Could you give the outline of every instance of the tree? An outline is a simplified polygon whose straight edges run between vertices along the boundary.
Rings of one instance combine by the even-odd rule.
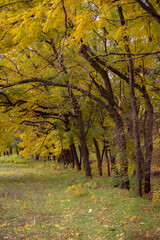
[[[44,100],[54,99],[54,91],[58,89],[57,99],[63,102],[67,97],[68,105],[76,112],[75,106],[79,106],[79,113],[77,120],[79,128],[83,132],[84,142],[87,147],[84,119],[84,113],[81,109],[81,103],[80,99],[88,97],[97,103],[108,112],[115,126],[118,148],[118,155],[121,165],[120,173],[122,180],[121,184],[122,188],[129,188],[127,148],[128,122],[132,127],[130,136],[134,136],[137,176],[137,194],[141,196],[141,169],[145,178],[145,191],[150,192],[150,171],[153,143],[152,137],[155,90],[159,88],[158,76],[157,72],[159,57],[159,39],[158,35],[159,21],[158,5],[155,0],[153,4],[148,1],[116,1],[110,0],[106,2],[98,0],[89,2],[63,0],[59,2],[42,0],[38,1],[19,1],[15,2],[3,1],[0,10],[3,21],[0,34],[1,68],[0,72],[2,93],[6,96],[4,101],[13,108],[14,115],[25,113],[29,118]],[[140,116],[142,116],[145,126],[143,133],[140,124]],[[54,113],[52,102],[47,106],[50,112]],[[80,97],[74,105],[73,100],[77,93]],[[39,93],[39,98],[30,97],[35,94]],[[85,155],[88,160],[86,147],[85,147]],[[63,111],[69,111],[63,106]],[[67,93],[68,86],[70,90]]]

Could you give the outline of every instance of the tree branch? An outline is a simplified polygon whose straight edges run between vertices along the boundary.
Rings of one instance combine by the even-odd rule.
[[[6,7],[13,4],[20,3],[28,3],[32,1],[33,0],[25,0],[21,1],[17,1],[13,2],[0,6],[0,9],[4,7]]]
[[[106,54],[96,55],[91,56],[90,58],[105,57],[111,55],[121,55],[119,56],[123,55],[127,55],[125,56],[129,55],[127,52],[120,52],[122,53],[114,52],[110,52]],[[145,56],[159,54],[160,52],[160,51],[155,51],[153,52],[139,53],[130,53],[130,55],[134,56],[140,56],[144,57]]]
[[[160,16],[156,11],[150,2],[147,0],[144,2],[140,0],[136,0],[137,3],[139,3],[139,5],[153,17],[154,17],[154,18],[160,25]]]
[[[7,95],[7,94],[4,93],[0,91],[0,95],[3,95],[6,99],[9,105],[14,106],[16,105],[11,101]]]
[[[15,83],[4,85],[1,84],[0,87],[4,89],[7,88],[8,88],[22,84],[35,83],[35,82],[44,84],[50,86],[61,87],[68,88],[68,84],[66,83],[59,83],[50,81],[53,79],[43,80],[45,79],[33,78],[32,79],[28,79],[20,81],[19,81]],[[94,95],[89,92],[90,91],[85,90],[82,88],[78,86],[72,85],[71,84],[71,88],[76,90],[84,94],[84,95],[89,97],[98,103],[104,108],[108,109],[108,106],[101,100]]]

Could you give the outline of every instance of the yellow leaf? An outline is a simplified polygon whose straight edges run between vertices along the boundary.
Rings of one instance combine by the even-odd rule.
[[[6,227],[7,225],[8,224],[4,224],[0,225],[0,227]]]
[[[25,225],[24,228],[27,229],[29,228],[28,225]]]

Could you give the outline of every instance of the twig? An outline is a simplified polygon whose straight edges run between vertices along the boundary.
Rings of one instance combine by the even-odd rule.
[[[152,54],[144,54],[145,55],[139,56],[139,57],[134,57],[134,58],[132,58],[132,60],[135,60],[140,58],[143,58],[149,55],[154,55],[155,53],[153,54],[153,53]],[[128,59],[121,59],[113,62],[111,63],[117,63],[117,62],[125,62],[125,61],[128,61]],[[157,54],[157,53],[156,53]]]
[[[134,56],[145,55],[145,56],[150,55],[159,54],[160,52],[160,51],[156,51],[152,52],[140,53],[132,53],[128,54],[127,52],[116,53],[118,52],[112,52],[105,54],[91,56],[90,58],[103,57],[105,57],[111,55],[130,55]]]
[[[142,15],[140,16],[139,16],[132,18],[125,19],[125,21],[130,21],[135,20],[139,18],[148,17],[152,17],[149,15]],[[101,19],[112,22],[120,22],[120,20],[116,19],[107,19],[109,18],[100,17],[100,19]]]

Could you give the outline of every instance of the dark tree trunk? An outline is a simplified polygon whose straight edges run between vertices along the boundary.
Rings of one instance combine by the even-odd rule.
[[[93,137],[93,141],[95,146],[97,159],[98,169],[99,175],[102,176],[103,175],[102,172],[102,158],[101,160],[100,152],[97,140],[94,138]]]
[[[129,89],[131,100],[132,113],[133,127],[133,131],[135,147],[136,165],[136,193],[138,196],[142,196],[142,168],[143,156],[140,143],[139,125],[138,118],[138,114],[136,98],[134,90],[134,70],[133,63],[131,55],[128,55],[129,73]],[[126,44],[126,52],[130,54],[130,50],[128,46]]]
[[[80,160],[80,166],[82,166],[82,155],[81,146],[80,145],[78,146],[79,152],[80,158],[79,156]]]
[[[77,153],[74,142],[72,136],[71,139],[70,149],[71,153],[71,158],[73,166],[73,169],[75,164],[78,172],[79,171],[81,170],[81,166],[78,159]],[[66,130],[65,128],[66,132],[67,132],[71,130],[69,124],[69,119],[67,115],[65,115],[65,126]]]
[[[108,75],[108,71],[104,70],[102,66],[106,67],[106,64],[99,59],[99,58],[95,56],[91,49],[84,44],[83,43],[79,51],[83,58],[87,60],[90,65],[100,74],[104,82],[105,86],[105,88],[92,79],[95,85],[99,91],[102,97],[108,102],[108,106],[107,110],[108,110],[115,123],[117,139],[118,141],[119,148],[121,159],[120,158],[121,170],[121,175],[122,179],[121,184],[121,188],[129,189],[128,165],[128,161],[126,155],[126,143],[124,131],[123,121],[121,117],[116,108],[117,108],[116,102],[115,102],[111,84]]]
[[[86,142],[86,135],[84,129],[84,125],[82,117],[83,116],[79,117],[78,118],[78,123],[80,131],[80,138],[81,148],[83,160],[85,171],[85,176],[87,177],[91,177],[91,171],[89,159],[89,154]]]
[[[145,182],[145,186],[144,190],[147,194],[149,192],[151,188],[150,183],[150,172],[152,156],[153,146],[153,117],[154,113],[152,104],[149,96],[146,90],[146,88],[144,84],[142,87],[136,83],[134,83],[134,87],[136,87],[142,94],[145,100],[147,108],[147,118],[144,130],[145,134],[145,159],[142,157],[141,161],[144,179],[146,179]],[[114,67],[109,66],[108,68],[113,72],[123,79],[128,85],[129,83],[129,78],[126,77],[126,76],[119,72],[115,69],[112,68]],[[131,129],[129,130],[132,130],[132,134],[133,134],[133,130]],[[131,127],[133,128],[133,123]]]
[[[77,118],[78,125],[80,133],[80,142],[82,154],[84,166],[85,172],[85,176],[87,177],[91,177],[91,169],[89,159],[89,155],[87,146],[86,141],[86,135],[84,127],[84,124],[82,116],[82,112],[80,106],[77,101],[73,93],[70,84],[68,87],[68,91],[70,98],[72,106],[74,110],[75,115]]]
[[[71,144],[70,146],[70,157],[72,162],[72,166],[73,170],[75,166],[75,162],[73,152],[71,148]]]
[[[39,160],[40,155],[38,154],[36,155],[35,156],[36,160]]]
[[[136,165],[136,193],[138,196],[142,196],[142,168],[143,156],[140,143],[139,125],[138,118],[138,114],[137,103],[134,89],[135,87],[134,70],[134,66],[131,53],[130,54],[130,49],[128,44],[125,44],[125,49],[128,54],[127,56],[128,60],[129,81],[129,89],[131,101],[132,116],[133,126],[133,131],[135,147]],[[118,11],[122,27],[124,24],[125,26],[125,21],[124,16],[122,11],[122,7],[118,7]],[[124,42],[125,40],[127,43],[128,39],[126,35],[124,38]]]
[[[70,164],[74,164],[73,161],[72,155],[70,150],[68,149],[62,149],[61,153],[58,159],[57,160],[58,162],[63,163],[64,166],[66,166]]]
[[[70,146],[71,152],[72,150],[72,155],[74,159],[77,171],[80,171],[81,170],[81,166],[78,158],[77,153],[74,142],[72,142],[72,144]]]
[[[10,155],[12,155],[13,151],[12,147],[10,147]]]
[[[106,146],[105,151],[105,156],[107,164],[108,176],[112,175],[111,174],[110,165],[108,153],[108,146]]]
[[[149,13],[147,14],[150,14],[160,25],[160,15],[156,11],[153,6],[150,2],[151,1],[148,1],[136,0],[137,4],[138,2],[140,6],[147,12]]]
[[[64,165],[66,166],[70,164],[72,162],[70,158],[70,152],[67,148],[64,152],[64,156],[65,164]]]
[[[116,163],[116,159],[115,155],[110,153],[110,157],[111,167],[111,171],[115,171],[113,172],[117,175],[119,175],[118,170]]]
[[[19,149],[17,145],[16,150],[16,154],[19,155]]]
[[[144,127],[144,132],[145,152],[144,169],[144,178],[145,182],[144,185],[144,189],[145,193],[149,193],[151,190],[150,176],[151,168],[151,164],[153,148],[153,116],[154,114],[153,107],[148,94],[147,94],[145,86],[143,86],[142,89],[143,94],[145,99],[148,110],[148,111],[145,112],[146,116]]]
[[[122,189],[129,189],[129,184],[128,167],[128,161],[126,151],[126,143],[124,131],[123,121],[121,117],[117,111],[114,107],[110,106],[111,110],[110,109],[110,114],[114,120],[116,129],[117,143],[118,141],[119,150],[119,154],[120,168],[121,186]],[[115,164],[115,158],[111,158],[111,164]]]

